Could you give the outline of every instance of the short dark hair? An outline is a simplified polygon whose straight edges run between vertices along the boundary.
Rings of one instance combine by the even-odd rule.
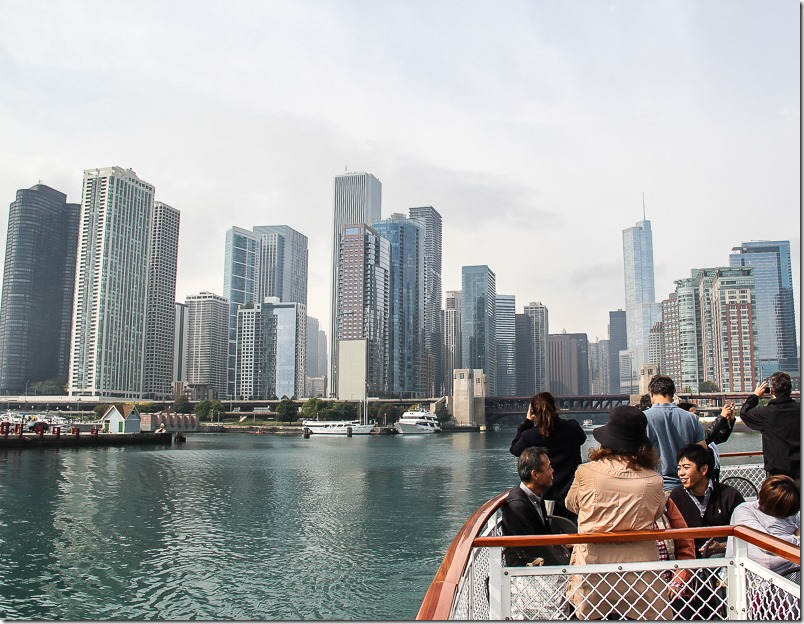
[[[678,402],[677,407],[681,409],[686,411],[690,411],[690,408],[697,408],[696,404],[689,402]]]
[[[676,392],[676,388],[674,382],[670,377],[663,375],[656,375],[650,380],[648,390],[651,395],[666,396],[673,397]]]
[[[793,479],[784,475],[774,475],[768,477],[763,483],[759,490],[758,501],[760,511],[768,515],[778,518],[785,518],[794,514],[800,510],[800,493],[798,487]]]
[[[790,375],[783,371],[779,371],[772,374],[769,381],[770,390],[775,397],[786,397],[790,396],[792,389],[792,385]]]
[[[526,483],[531,481],[531,472],[534,471],[540,472],[543,461],[542,457],[548,456],[547,451],[544,447],[538,447],[532,446],[523,450],[517,461],[517,470],[521,481]]]
[[[652,404],[649,394],[642,394],[639,399],[638,408],[644,411],[650,408]]]
[[[699,471],[703,472],[702,469],[705,465],[708,469],[707,474],[709,478],[713,478],[714,466],[714,455],[709,448],[705,448],[699,444],[690,444],[681,448],[678,453],[677,458],[679,463],[683,459],[687,459],[691,461],[695,464]]]

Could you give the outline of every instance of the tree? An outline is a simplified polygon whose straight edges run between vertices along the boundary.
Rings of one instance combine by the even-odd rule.
[[[285,396],[279,403],[276,409],[276,411],[280,421],[287,422],[295,421],[298,416],[298,410],[294,402]]]
[[[185,395],[181,395],[173,401],[172,410],[173,412],[178,413],[188,414],[194,411],[189,400]]]
[[[305,402],[301,409],[301,414],[304,420],[318,420],[319,411],[320,412],[328,408],[328,402],[316,397],[312,397]]]
[[[203,400],[198,403],[195,408],[194,412],[199,419],[199,420],[208,419],[211,406],[211,401],[207,400]]]
[[[208,410],[209,419],[212,420],[219,419],[225,412],[225,408],[221,401],[217,399],[209,402],[209,412]]]
[[[699,392],[720,392],[720,391],[716,383],[707,380],[702,382],[699,386]]]
[[[440,425],[444,425],[451,420],[451,418],[447,410],[446,401],[439,401],[436,405],[435,410],[435,414],[437,418]]]

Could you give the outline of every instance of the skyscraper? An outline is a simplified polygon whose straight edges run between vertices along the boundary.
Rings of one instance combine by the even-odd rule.
[[[295,302],[281,303],[278,297],[267,297],[263,303],[240,307],[238,311],[235,395],[249,399],[297,398],[303,396],[305,378],[306,306]]]
[[[155,201],[152,214],[149,249],[145,344],[143,356],[144,361],[143,384],[143,399],[169,399],[172,395],[175,317],[175,296],[180,216],[179,211],[159,201]]]
[[[648,337],[650,330],[660,318],[661,306],[655,302],[654,269],[651,224],[648,220],[638,221],[634,227],[623,230],[623,249],[626,317],[628,349],[632,352],[631,364],[633,368],[632,375],[624,376],[621,370],[621,377],[632,378],[638,382],[642,365],[648,363]],[[629,393],[634,394],[638,392],[638,387],[634,386],[629,389]]]
[[[756,307],[754,312],[759,352],[759,378],[768,378],[774,371],[782,370],[794,376],[800,375],[800,365],[796,329],[790,248],[790,241],[751,241],[734,248],[729,257],[730,266],[753,266],[754,270]]]
[[[286,225],[254,226],[251,231],[236,226],[227,231],[224,267],[224,296],[230,301],[227,391],[228,396],[234,395],[237,312],[240,306],[262,302],[267,297],[276,297],[282,302],[294,302],[307,306],[308,238]]]
[[[461,291],[447,291],[445,296],[444,325],[444,393],[451,396],[453,392],[453,372],[456,368],[460,368],[462,363],[461,346]]]
[[[497,295],[495,303],[495,331],[497,350],[496,358],[497,362],[496,381],[497,385],[496,396],[516,396],[516,348],[515,295]]]
[[[197,387],[203,386],[213,391],[205,393],[205,398],[210,396],[225,397],[227,390],[228,334],[229,320],[229,301],[225,298],[207,291],[198,294],[188,295],[185,300],[187,311],[187,352],[186,383]]]
[[[339,279],[336,325],[333,345],[342,340],[355,341],[366,340],[366,378],[358,380],[344,380],[344,387],[366,387],[370,396],[388,392],[389,348],[388,334],[390,307],[390,243],[371,227],[361,223],[345,225],[339,246],[341,256],[337,272]],[[341,397],[340,380],[336,379],[333,386],[336,396]]]
[[[756,373],[758,369],[757,359],[756,334],[754,329],[755,289],[755,281],[751,267],[734,267],[715,270],[712,279],[711,295],[712,301],[712,317],[716,329],[712,332],[713,342],[714,368],[718,386],[721,391],[747,393],[754,390],[757,380]]]
[[[152,185],[139,179],[132,170],[115,167],[84,170],[80,232],[77,258],[69,382],[70,394],[127,398],[141,398],[143,390],[143,355],[145,344],[149,267],[154,189]]]
[[[18,190],[15,201],[10,204],[0,314],[0,394],[22,394],[28,390],[27,386],[50,380],[62,385],[67,381],[78,231],[80,205],[66,203],[66,195],[40,183],[28,189]]]
[[[486,265],[462,266],[461,334],[462,338],[462,369],[482,369],[486,378],[487,392],[489,396],[496,396],[496,347],[495,324],[496,276]]]
[[[624,310],[609,311],[609,324],[608,328],[609,336],[609,392],[612,394],[620,394],[622,390],[620,386],[620,365],[619,352],[627,349],[627,339],[626,314]]]
[[[333,212],[332,251],[330,331],[329,337],[331,342],[329,351],[330,361],[330,393],[337,393],[337,363],[338,359],[337,342],[339,338],[338,326],[341,322],[339,304],[342,298],[339,291],[341,280],[338,273],[341,259],[341,251],[340,246],[343,235],[344,226],[355,224],[371,225],[381,219],[381,182],[369,173],[357,172],[335,176],[333,183]]]
[[[377,233],[390,243],[388,351],[388,384],[390,392],[405,398],[425,396],[427,391],[424,346],[425,321],[424,256],[425,228],[421,221],[407,218],[395,212],[390,218],[377,222],[373,226]]]
[[[589,395],[588,337],[585,333],[565,334],[549,334],[548,339],[548,366],[550,373],[550,392],[558,396]]]
[[[439,396],[443,393],[443,354],[442,295],[442,216],[431,206],[424,207],[410,207],[409,212],[410,218],[420,220],[424,225],[424,354],[425,394],[432,397]]]
[[[176,302],[175,307],[174,346],[173,365],[173,373],[172,377],[173,381],[180,382],[186,381],[187,362],[188,352],[188,339],[187,334],[189,325],[187,304]]]
[[[549,383],[550,376],[547,347],[549,330],[549,315],[548,308],[540,302],[531,302],[524,307],[524,313],[532,319],[531,332],[531,347],[533,354],[533,394],[551,390]]]

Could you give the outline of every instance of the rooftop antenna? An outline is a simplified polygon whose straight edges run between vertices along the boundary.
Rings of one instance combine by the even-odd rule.
[[[345,173],[348,172],[348,165],[345,165]]]
[[[643,220],[646,220],[645,211],[645,196],[644,192],[642,192],[643,208]]]

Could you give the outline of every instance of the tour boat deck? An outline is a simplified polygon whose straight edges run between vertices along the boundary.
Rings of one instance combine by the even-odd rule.
[[[792,544],[746,527],[689,528],[673,530],[539,536],[502,536],[499,525],[500,511],[508,492],[504,491],[481,506],[466,522],[450,546],[425,596],[417,617],[421,620],[564,620],[577,618],[570,595],[572,585],[582,578],[598,597],[602,606],[586,615],[589,619],[599,619],[612,610],[629,609],[629,616],[641,620],[672,619],[683,609],[684,619],[800,620],[800,581],[794,575],[780,576],[747,557],[747,544],[757,545],[800,566],[800,549]],[[616,543],[678,538],[724,537],[733,536],[736,552],[730,557],[572,566],[504,567],[502,555],[503,547],[590,543]],[[762,464],[722,465],[721,480],[734,476],[752,482],[755,488],[765,477]],[[671,598],[669,580],[683,582],[683,591]]]

